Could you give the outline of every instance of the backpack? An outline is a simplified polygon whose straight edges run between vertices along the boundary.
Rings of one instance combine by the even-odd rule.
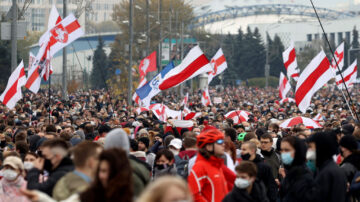
[[[175,158],[175,163],[177,170],[177,174],[179,175],[186,180],[188,176],[188,168],[189,160],[190,158],[186,155],[183,160],[179,155],[176,155]]]

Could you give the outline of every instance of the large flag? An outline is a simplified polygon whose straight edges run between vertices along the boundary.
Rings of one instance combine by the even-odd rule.
[[[344,79],[345,83],[347,86],[348,87],[353,83],[356,81],[357,73],[357,60],[355,60],[342,74],[342,75]],[[336,83],[339,89],[344,89],[345,87],[345,86],[340,74],[336,76]]]
[[[306,67],[301,74],[297,83],[295,97],[296,103],[299,108],[301,112],[305,113],[311,102],[312,96],[332,78],[333,78],[333,72],[330,67],[330,63],[325,54],[323,49]]]
[[[279,97],[282,99],[286,97],[287,93],[291,90],[291,86],[287,79],[285,75],[281,72],[280,74],[279,85]]]
[[[172,87],[176,86],[200,74],[205,73],[212,71],[211,64],[210,66],[209,61],[202,51],[199,46],[195,46],[195,47],[191,49],[187,55],[180,64],[171,70],[165,77],[162,81],[159,86],[160,90],[165,90]]]
[[[159,87],[160,84],[168,73],[170,71],[174,68],[174,66],[173,62],[170,62],[166,67],[151,80],[143,86],[140,88],[136,90],[136,93],[140,98],[144,106],[146,107],[150,106],[150,102],[152,97],[156,96],[161,90]]]
[[[0,99],[0,101],[10,109],[14,108],[16,104],[22,97],[21,87],[25,85],[26,81],[26,77],[24,67],[23,61],[21,61],[21,62],[18,66],[12,73],[8,81],[5,91],[1,94]]]
[[[57,10],[55,6],[55,4],[53,4],[52,8],[49,15],[48,24],[48,30],[52,29],[57,24],[61,22],[62,20],[62,19]],[[42,43],[47,41],[48,40],[48,36],[45,32],[40,38],[39,42],[39,46],[40,46],[44,45]]]
[[[187,93],[183,100],[184,101],[182,101],[180,106],[185,106],[186,107],[188,103],[189,97],[189,93]]]
[[[212,105],[209,93],[208,88],[207,88],[203,90],[202,94],[201,101],[204,106],[207,106]]]
[[[294,44],[292,41],[290,47],[283,52],[283,57],[284,65],[286,69],[288,78],[292,78],[296,81],[298,80],[299,74],[299,70],[297,69],[297,65],[296,54]]]
[[[220,48],[211,60],[210,62],[212,69],[212,71],[208,72],[208,84],[210,84],[210,83],[214,77],[222,73],[227,67],[227,63],[225,57],[221,48]]]
[[[29,56],[29,60],[28,73],[27,80],[25,86],[27,88],[31,91],[36,94],[38,91],[40,87],[41,82],[41,78],[39,72],[39,70],[40,66],[32,66],[33,61],[34,63],[35,57],[30,51]]]
[[[342,71],[344,64],[344,42],[342,42],[337,48],[335,51],[334,56],[335,54],[335,58],[332,59],[331,66],[335,71],[335,73],[339,72],[339,70],[340,68],[340,71]],[[337,61],[338,67],[339,65],[339,69],[337,67],[336,63]],[[334,59],[336,59],[336,62],[335,61]]]
[[[155,51],[141,61],[139,66],[140,80],[142,81],[145,77],[148,71],[149,72],[156,71],[156,51]]]
[[[138,96],[136,92],[134,92],[132,99],[134,102],[140,106],[141,104],[141,100],[139,96]],[[138,89],[145,85],[147,81],[148,80],[144,77],[141,81],[138,87],[136,88]]]

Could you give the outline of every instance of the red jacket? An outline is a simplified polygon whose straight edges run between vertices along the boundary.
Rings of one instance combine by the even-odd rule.
[[[191,193],[192,192],[195,202],[221,202],[228,192],[228,186],[223,172],[222,165],[224,165],[223,159],[212,156],[208,159],[204,158],[202,155],[198,154],[196,161],[192,169],[188,178],[188,182]]]

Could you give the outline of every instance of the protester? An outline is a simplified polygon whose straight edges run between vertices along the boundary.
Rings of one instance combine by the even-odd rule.
[[[199,149],[196,161],[194,166],[193,166],[188,179],[189,186],[192,193],[195,201],[221,201],[225,196],[228,192],[228,188],[226,180],[222,169],[224,164],[220,156],[224,155],[224,137],[223,133],[218,130],[214,129],[210,129],[201,133],[197,137],[197,145]]]
[[[162,176],[167,175],[176,175],[177,173],[177,171],[175,163],[174,155],[171,151],[167,149],[162,149],[164,150],[160,150],[156,155],[154,168],[153,173],[153,179],[156,179]]]
[[[298,138],[293,136],[289,136],[282,139],[281,144],[281,156],[285,169],[285,174],[284,178],[281,182],[279,191],[280,201],[287,202],[297,201],[301,201],[306,202],[314,200],[314,195],[317,194],[317,187],[313,178],[313,174],[307,169],[306,164],[306,155],[307,149],[304,141]]]
[[[21,194],[20,189],[25,189],[27,185],[26,181],[23,177],[25,171],[24,168],[23,164],[20,158],[14,156],[10,156],[4,159],[3,166],[2,175],[3,175],[2,179],[0,181],[0,201],[3,202],[25,202],[29,201],[26,197]]]
[[[148,137],[143,136],[138,139],[138,149],[146,153],[146,163],[147,163],[152,167],[153,167],[155,160],[155,154],[149,151],[149,145],[150,141]],[[142,134],[148,134],[143,132]]]
[[[58,139],[50,139],[43,142],[41,146],[41,153],[40,157],[35,160],[34,164],[34,168],[28,171],[27,176],[27,182],[28,180],[27,188],[33,190],[31,189],[35,189],[43,192],[51,196],[52,196],[53,189],[58,180],[69,172],[74,169],[71,159],[67,157],[68,153],[68,149],[69,147],[64,140]],[[41,172],[45,170],[50,173],[47,180],[43,182],[39,182],[39,177]]]
[[[95,177],[96,170],[98,167],[98,158],[100,153],[102,149],[100,145],[94,142],[85,141],[77,145],[72,150],[73,159],[75,170],[68,173],[59,180],[56,184],[53,191],[53,198],[56,200],[64,200],[76,193],[83,192],[93,180]]]
[[[237,177],[235,181],[235,185],[233,189],[223,200],[223,202],[235,202],[239,201],[246,202],[267,202],[269,201],[266,195],[266,187],[261,181],[257,180],[257,168],[255,164],[249,161],[243,161],[235,168]]]
[[[274,179],[278,179],[279,178],[278,173],[281,163],[281,161],[279,155],[276,153],[274,148],[272,147],[273,143],[273,139],[270,134],[268,134],[266,133],[260,137],[261,149],[261,154],[262,154],[264,158],[264,162],[271,167]]]

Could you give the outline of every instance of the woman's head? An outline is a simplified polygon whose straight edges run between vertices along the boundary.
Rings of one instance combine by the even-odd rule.
[[[34,167],[34,163],[35,161],[38,157],[38,155],[37,154],[32,152],[28,152],[25,156],[24,161],[24,166],[25,170],[29,170]]]
[[[304,141],[294,136],[289,136],[284,138],[281,142],[281,158],[283,162],[286,167],[290,167],[304,164],[306,160],[306,146]]]
[[[187,185],[185,181],[178,177],[170,176],[166,176],[164,177],[160,177],[147,187],[137,201],[140,202],[166,202],[187,201],[192,201],[191,195],[188,189]]]
[[[164,149],[157,152],[155,160],[155,164],[158,165],[172,165],[174,162],[174,155],[171,151],[167,149]]]
[[[11,182],[17,180],[19,176],[20,176],[23,174],[24,168],[23,164],[20,158],[15,156],[8,156],[10,157],[6,157],[3,164],[4,168],[3,169],[3,176],[5,179],[6,180]]]

